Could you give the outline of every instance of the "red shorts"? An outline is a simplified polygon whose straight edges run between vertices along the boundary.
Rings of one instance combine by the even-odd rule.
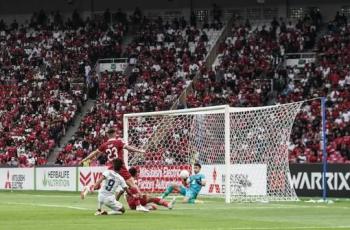
[[[125,166],[123,166],[119,171],[118,173],[125,179],[123,180],[127,180],[131,178],[132,177],[128,170],[127,170]]]
[[[140,197],[140,204],[143,206],[147,205],[148,201],[147,203],[147,199],[146,195],[143,195],[141,199]]]
[[[131,174],[130,174],[125,166],[123,166],[118,173],[123,177],[125,181],[131,178]],[[107,166],[109,170],[113,170],[113,165],[111,163],[107,163],[106,166]]]
[[[127,202],[130,208],[130,209],[134,210],[138,204],[138,202],[137,204],[138,199],[127,196]],[[141,199],[140,197],[140,201],[139,199],[141,205],[143,206],[147,205],[147,199],[146,195],[143,195]]]

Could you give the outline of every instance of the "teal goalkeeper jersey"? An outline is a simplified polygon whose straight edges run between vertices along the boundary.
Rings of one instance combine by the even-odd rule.
[[[201,181],[206,178],[205,177],[203,174],[199,173],[197,174],[193,174],[195,175],[190,176],[190,184],[189,189],[194,192],[198,194],[200,191],[202,187],[201,182]]]

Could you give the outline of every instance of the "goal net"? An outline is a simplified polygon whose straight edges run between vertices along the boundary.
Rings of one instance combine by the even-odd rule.
[[[248,108],[232,108],[228,106],[220,106],[192,109],[130,114],[124,115],[124,139],[130,144],[144,149],[146,153],[142,155],[129,153],[128,158],[128,165],[138,167],[140,171],[139,185],[142,190],[149,192],[162,192],[170,182],[178,181],[179,172],[183,169],[191,170],[191,166],[195,161],[202,164],[202,173],[206,176],[207,184],[202,190],[201,194],[224,195],[226,202],[287,201],[297,200],[296,193],[289,180],[288,143],[294,120],[303,102],[294,103],[272,106]]]

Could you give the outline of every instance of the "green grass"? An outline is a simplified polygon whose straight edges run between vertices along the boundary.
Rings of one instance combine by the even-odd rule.
[[[81,201],[77,193],[49,192],[1,191],[0,196],[0,230],[37,230],[41,229],[56,230],[96,230],[100,229],[109,230],[121,230],[126,229],[139,230],[188,229],[186,230],[239,229],[245,230],[254,229],[350,229],[350,202],[346,200],[337,200],[332,204],[299,202],[239,204],[235,203],[227,205],[221,199],[205,199],[205,204],[190,205],[177,203],[174,210],[170,211],[162,208],[150,213],[140,213],[128,210],[123,216],[94,216],[96,205],[96,195],[89,196],[86,200]]]

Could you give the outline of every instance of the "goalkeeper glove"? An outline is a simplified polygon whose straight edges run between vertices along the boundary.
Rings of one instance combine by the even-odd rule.
[[[190,179],[188,176],[187,178],[182,180],[184,185],[186,186],[190,183]]]

